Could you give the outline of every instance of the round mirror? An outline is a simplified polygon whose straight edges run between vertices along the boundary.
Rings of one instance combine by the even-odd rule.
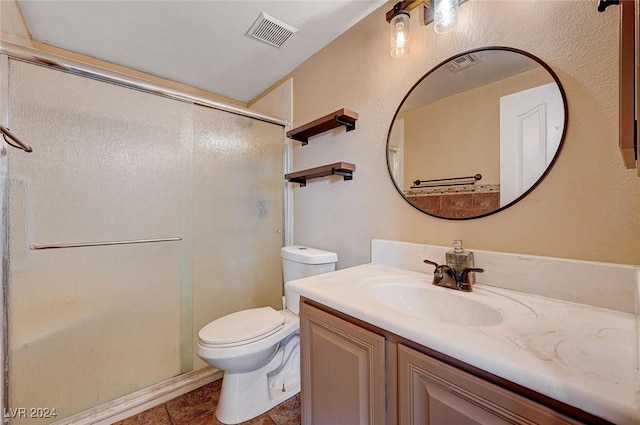
[[[529,53],[507,47],[489,47],[468,51],[446,60],[423,76],[406,95],[396,112],[389,131],[387,143],[387,163],[393,182],[406,201],[425,214],[448,219],[466,219],[482,217],[503,210],[520,200],[542,180],[557,157],[566,133],[568,114],[565,93],[558,78],[548,65]]]

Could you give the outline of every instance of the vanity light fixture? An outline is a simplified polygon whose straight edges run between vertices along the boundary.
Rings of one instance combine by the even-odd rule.
[[[390,36],[391,44],[391,56],[395,58],[401,57],[409,51],[409,29],[410,15],[408,11],[404,10],[399,10],[393,17],[390,22],[390,26],[391,32]]]
[[[450,31],[458,24],[458,0],[434,0],[434,29],[436,33],[445,33]]]
[[[409,33],[410,11],[419,5],[425,2],[431,2],[431,0],[404,0],[395,4],[391,10],[386,13],[386,20],[390,25],[390,36],[391,48],[390,52],[392,57],[397,58],[402,57],[409,49]]]
[[[409,22],[410,18],[409,11],[422,4],[424,12],[423,17],[424,26],[434,21],[434,28],[436,33],[444,33],[450,31],[457,25],[458,19],[458,5],[469,0],[405,0],[397,3],[386,14],[386,21],[391,25],[391,56],[395,58],[402,57],[409,49]]]

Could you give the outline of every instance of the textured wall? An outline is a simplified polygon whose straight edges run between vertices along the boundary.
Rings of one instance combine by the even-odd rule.
[[[30,36],[16,0],[0,0],[0,31],[9,34],[26,38]]]
[[[446,245],[459,238],[470,248],[623,263],[640,264],[640,180],[633,171],[624,169],[617,145],[618,12],[615,8],[599,14],[593,1],[505,1],[471,0],[460,7],[460,24],[452,34],[436,35],[432,28],[419,25],[419,9],[412,11],[411,52],[403,59],[392,59],[389,54],[389,28],[383,16],[393,3],[385,5],[337,39],[294,71],[294,125],[300,125],[342,107],[353,109],[361,115],[355,131],[347,133],[342,130],[330,131],[312,139],[305,148],[294,142],[294,171],[341,160],[357,164],[354,180],[345,183],[336,177],[310,181],[306,188],[294,188],[294,242],[337,251],[341,268],[369,261],[370,239],[377,238]],[[467,221],[447,221],[422,214],[405,202],[395,190],[387,171],[385,149],[387,132],[397,106],[415,81],[434,66],[454,54],[473,48],[494,45],[509,46],[529,51],[548,63],[558,75],[566,91],[569,107],[569,125],[564,147],[553,169],[542,183],[526,198],[503,212],[484,218]]]

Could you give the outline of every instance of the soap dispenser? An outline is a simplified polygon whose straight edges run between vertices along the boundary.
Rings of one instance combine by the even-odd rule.
[[[474,263],[473,252],[463,250],[462,240],[455,240],[451,246],[453,249],[447,252],[446,253],[446,264],[453,269],[456,276],[460,276],[462,272],[466,269],[474,267]],[[475,273],[471,272],[468,275],[468,283],[475,284]]]

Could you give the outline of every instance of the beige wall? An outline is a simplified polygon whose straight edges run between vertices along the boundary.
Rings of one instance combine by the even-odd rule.
[[[479,184],[500,184],[500,97],[542,85],[553,81],[552,77],[544,68],[540,67],[470,90],[457,94],[400,114],[398,118],[404,118],[404,172],[404,189],[409,189],[413,181],[431,179],[470,176],[480,173],[483,177]]]
[[[19,7],[18,8],[17,0],[0,0],[0,32],[5,33],[2,35],[12,35],[24,38],[30,38],[30,34],[28,30]]]
[[[370,239],[379,238],[446,245],[459,238],[470,248],[622,263],[640,264],[640,179],[624,168],[617,146],[617,96],[618,12],[598,13],[592,1],[505,1],[471,0],[460,7],[460,24],[453,33],[436,35],[431,27],[418,26],[418,8],[412,12],[411,51],[406,58],[392,59],[388,51],[389,28],[383,16],[393,3],[382,7],[292,72],[294,84],[294,125],[300,125],[345,106],[360,115],[355,131],[336,130],[313,138],[306,147],[294,144],[294,171],[341,160],[357,164],[354,180],[345,182],[336,177],[310,181],[306,187],[294,189],[294,239],[296,243],[306,244],[338,252],[340,269],[369,261]],[[387,132],[397,106],[416,80],[434,66],[457,53],[473,48],[492,45],[509,46],[529,51],[548,63],[558,75],[566,91],[569,108],[569,123],[565,144],[556,164],[543,182],[526,198],[503,212],[486,217],[467,221],[451,221],[430,217],[417,211],[403,200],[394,188],[387,171],[385,151]]]

